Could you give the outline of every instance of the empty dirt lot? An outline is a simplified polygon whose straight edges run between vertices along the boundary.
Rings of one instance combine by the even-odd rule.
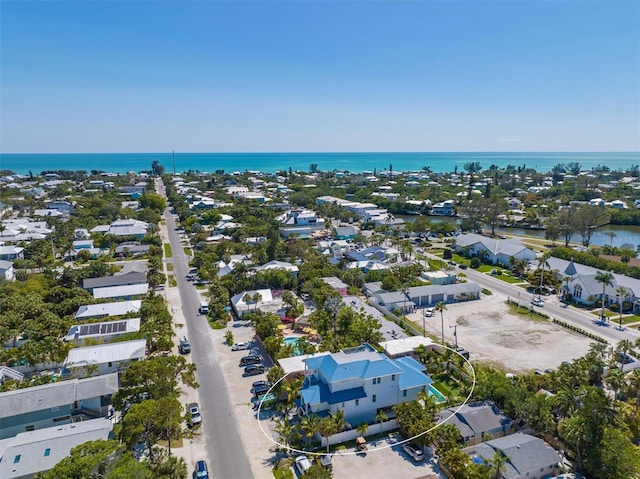
[[[443,316],[445,341],[452,344],[455,342],[453,325],[457,325],[458,344],[471,352],[471,361],[484,361],[503,366],[507,371],[521,372],[539,369],[556,368],[563,361],[570,361],[583,355],[587,352],[591,340],[553,324],[536,316],[514,314],[505,303],[506,298],[498,293],[490,296],[483,296],[481,300],[455,304],[448,304]],[[436,312],[435,316],[425,318],[426,333],[439,341],[442,333],[440,313]],[[422,311],[418,310],[409,316],[414,322],[417,328],[422,329]]]

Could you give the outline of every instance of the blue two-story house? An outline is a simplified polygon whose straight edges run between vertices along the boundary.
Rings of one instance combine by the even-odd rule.
[[[429,386],[433,381],[424,372],[425,368],[421,363],[410,357],[391,359],[377,351],[367,343],[361,346],[318,357],[310,357],[304,360],[306,365],[306,379],[300,392],[301,408],[304,413],[314,413],[322,415],[344,410],[346,421],[353,425],[363,422],[373,423],[378,411],[388,409],[398,404],[416,399],[420,391],[428,391]]]

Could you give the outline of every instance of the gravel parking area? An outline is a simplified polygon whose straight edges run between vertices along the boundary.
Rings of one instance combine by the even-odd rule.
[[[556,368],[564,361],[570,361],[585,354],[592,340],[567,330],[536,316],[520,315],[513,314],[505,303],[506,297],[500,294],[494,294],[490,296],[483,296],[481,300],[455,304],[447,304],[447,308],[444,312],[444,340],[450,343],[455,342],[453,325],[457,325],[457,337],[459,346],[468,350],[471,354],[470,360],[487,362],[502,366],[508,371],[523,372],[538,369]],[[442,332],[440,313],[436,312],[435,316],[426,318],[425,328],[428,334],[440,341]],[[409,316],[418,329],[422,329],[422,311],[418,310]]]

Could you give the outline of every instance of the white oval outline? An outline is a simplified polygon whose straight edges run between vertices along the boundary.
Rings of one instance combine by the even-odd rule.
[[[390,448],[407,443],[430,432],[445,423],[459,412],[461,408],[465,406],[469,401],[475,389],[476,383],[476,377],[475,370],[470,361],[457,351],[447,346],[436,344],[437,347],[448,349],[459,356],[470,366],[473,377],[472,387],[468,395],[462,403],[447,417],[427,430],[412,437],[396,443],[383,446],[374,446],[371,452]],[[286,374],[272,385],[259,403],[256,415],[261,432],[273,443],[277,446],[283,448],[288,451],[293,451],[302,454],[316,456],[328,456],[335,455],[336,453],[317,452],[301,450],[285,445],[274,440],[271,434],[266,432],[261,424],[262,420],[259,418],[261,409],[265,398],[277,384],[286,379],[289,374]],[[360,454],[365,451],[358,451],[348,452],[340,451],[339,455],[355,455]]]

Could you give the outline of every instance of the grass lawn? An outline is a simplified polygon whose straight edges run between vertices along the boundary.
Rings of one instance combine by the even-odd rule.
[[[508,283],[514,284],[515,283],[522,283],[525,281],[524,280],[510,276],[509,276],[502,274],[493,276],[496,277],[496,278]]]
[[[172,256],[172,251],[171,246],[169,243],[165,243],[164,245],[164,249],[165,257],[167,258],[171,258]]]
[[[457,395],[459,390],[459,386],[457,382],[452,379],[449,375],[445,373],[441,373],[432,377],[434,381],[433,386],[444,395],[447,396]]]
[[[174,271],[174,264],[172,263],[166,263],[167,272],[168,271]]]
[[[289,468],[283,469],[285,468],[281,469],[275,469],[273,472],[274,478],[279,479],[294,479],[293,473],[291,469]]]
[[[185,254],[188,256],[191,256],[191,249],[187,247],[184,247],[183,249]]]
[[[491,265],[482,264],[476,269],[475,270],[482,273],[488,273],[494,269],[499,270],[500,272],[501,269],[502,268]]]
[[[629,324],[633,323],[640,322],[640,316],[636,315],[627,315],[623,314],[622,319],[622,324]],[[608,316],[612,322],[619,324],[619,318],[620,318],[619,314],[615,315],[610,315]]]
[[[174,275],[169,275],[168,278],[169,285],[170,287],[174,287],[177,286],[177,280],[176,280]]]
[[[530,307],[530,304],[525,301],[521,301],[522,307],[511,303],[507,303],[507,305],[510,310],[512,314],[517,314],[521,316],[527,316],[529,320],[540,322],[547,322],[548,320],[536,314],[532,314],[528,308]]]

